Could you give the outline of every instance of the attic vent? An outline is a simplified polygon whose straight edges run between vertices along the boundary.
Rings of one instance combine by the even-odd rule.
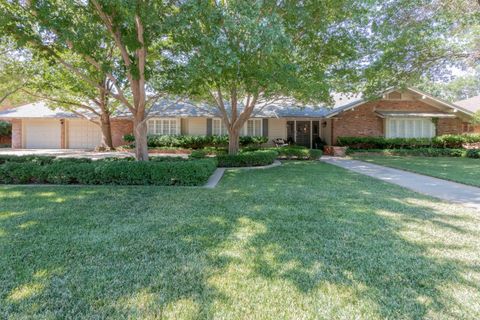
[[[387,99],[390,100],[401,100],[402,98],[402,94],[399,92],[395,91],[393,92],[392,92],[387,95]]]

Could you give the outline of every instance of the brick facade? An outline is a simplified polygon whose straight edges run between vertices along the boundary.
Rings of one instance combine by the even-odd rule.
[[[462,119],[456,118],[442,118],[444,119],[439,119],[437,125],[437,135],[452,134],[461,134],[465,132],[463,130],[464,126],[464,122]]]
[[[385,120],[377,115],[374,111],[430,112],[442,112],[437,108],[429,105],[421,101],[415,100],[379,100],[368,102],[351,110],[346,111],[332,118],[332,141],[335,145],[338,137],[343,136],[385,136]],[[444,118],[438,120],[438,135],[447,134],[458,134],[463,132],[464,121],[458,118]]]
[[[18,149],[22,148],[22,120],[20,119],[13,119],[10,121],[12,124],[12,148],[14,149]]]
[[[133,121],[125,119],[112,119],[111,122],[112,138],[114,147],[118,147],[119,146],[124,145],[127,143],[123,140],[123,136],[127,134],[132,134],[133,132]]]

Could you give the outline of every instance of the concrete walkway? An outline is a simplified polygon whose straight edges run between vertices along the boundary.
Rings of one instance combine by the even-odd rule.
[[[480,188],[475,187],[423,175],[364,162],[360,161],[334,157],[329,157],[323,156],[320,161],[344,168],[348,170],[352,171],[372,177],[407,188],[420,193],[451,202],[462,204],[466,206],[480,210]]]

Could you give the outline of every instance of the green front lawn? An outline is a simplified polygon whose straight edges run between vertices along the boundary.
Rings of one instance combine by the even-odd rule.
[[[480,159],[449,157],[419,157],[368,155],[359,155],[353,157],[356,159],[377,164],[391,167],[406,170],[439,178],[458,182],[475,186],[480,186]]]
[[[62,186],[0,187],[0,319],[53,318],[225,319],[480,319],[480,213],[456,205],[448,204],[404,189],[319,162],[290,162],[283,166],[265,170],[229,171],[216,189],[177,187]]]

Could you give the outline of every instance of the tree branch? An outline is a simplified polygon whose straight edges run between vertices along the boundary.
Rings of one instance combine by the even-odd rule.
[[[29,95],[35,97],[43,99],[62,104],[64,104],[78,107],[89,111],[100,117],[101,115],[93,108],[87,105],[71,101],[68,101],[54,98],[36,93],[34,93],[25,89],[20,89]],[[67,109],[70,111],[75,113],[75,111],[73,110]]]

